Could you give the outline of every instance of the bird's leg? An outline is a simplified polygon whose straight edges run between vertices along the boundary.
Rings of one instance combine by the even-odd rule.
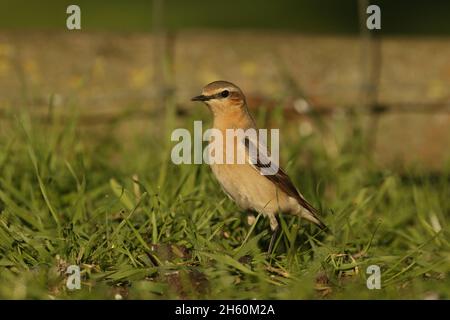
[[[278,227],[274,230],[272,230],[272,234],[268,250],[267,254],[270,255],[272,254],[273,248],[276,238],[277,237],[279,228]]]
[[[269,246],[268,251],[268,255],[271,255],[273,250],[273,247],[279,231],[279,226],[278,217],[274,215],[270,215],[269,217],[270,221],[270,226],[272,231],[272,235]]]
[[[256,219],[255,215],[253,211],[247,211],[247,222],[249,226],[253,225],[256,221]]]

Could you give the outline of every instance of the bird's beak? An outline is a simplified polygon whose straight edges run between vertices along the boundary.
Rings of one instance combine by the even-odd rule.
[[[196,96],[191,99],[191,101],[203,101],[203,102],[208,100],[211,99],[207,96],[203,95],[198,95],[200,96]]]

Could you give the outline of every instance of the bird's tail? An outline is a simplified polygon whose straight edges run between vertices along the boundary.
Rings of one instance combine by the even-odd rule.
[[[321,229],[325,231],[328,231],[329,229],[325,223],[319,218],[317,212],[312,212],[303,208],[301,208],[298,213],[300,216],[301,217],[315,224],[316,225]]]

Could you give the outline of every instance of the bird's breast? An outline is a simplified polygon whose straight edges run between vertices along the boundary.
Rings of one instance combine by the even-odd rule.
[[[272,214],[280,210],[285,211],[289,205],[287,197],[281,190],[277,190],[276,186],[268,179],[253,168],[249,163],[244,164],[211,164],[212,171],[225,192],[243,209],[250,209],[267,214]]]

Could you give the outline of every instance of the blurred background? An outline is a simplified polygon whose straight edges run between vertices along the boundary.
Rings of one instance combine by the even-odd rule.
[[[286,0],[276,1],[88,0],[0,0],[0,298],[28,299],[89,298],[190,298],[291,299],[324,297],[354,299],[449,299],[449,293],[450,242],[448,237],[450,160],[450,1]],[[207,165],[174,165],[170,160],[172,130],[177,127],[192,129],[194,120],[205,120],[204,129],[211,124],[211,115],[202,104],[189,101],[209,82],[221,79],[230,81],[242,88],[260,128],[280,128],[280,160],[296,186],[322,213],[333,234],[323,235],[294,217],[282,216],[282,231],[274,260],[264,254],[270,240],[268,221],[262,219],[249,228],[247,216],[225,198]],[[81,265],[84,290],[69,291],[65,284],[67,265]],[[365,267],[375,264],[382,267],[382,290],[367,290]],[[366,9],[370,3],[381,7],[381,30],[368,31]],[[81,30],[66,29],[67,7],[76,3],[81,9]]]
[[[234,82],[244,90],[252,108],[282,109],[284,116],[298,124],[300,134],[308,135],[322,123],[331,128],[335,119],[349,114],[360,118],[369,148],[379,164],[401,168],[406,164],[423,166],[431,170],[440,170],[449,159],[450,129],[450,1],[287,0],[277,1],[235,0],[221,1],[143,0],[75,1],[48,0],[42,1],[0,0],[0,117],[9,110],[30,109],[36,119],[46,119],[50,111],[63,114],[75,108],[84,126],[99,126],[105,123],[158,117],[172,108],[180,116],[190,113],[194,107],[188,98],[199,93],[203,85],[218,79]],[[381,6],[381,30],[367,31],[365,9],[370,3]],[[68,31],[66,27],[66,9],[72,3],[81,7],[81,30]]]

